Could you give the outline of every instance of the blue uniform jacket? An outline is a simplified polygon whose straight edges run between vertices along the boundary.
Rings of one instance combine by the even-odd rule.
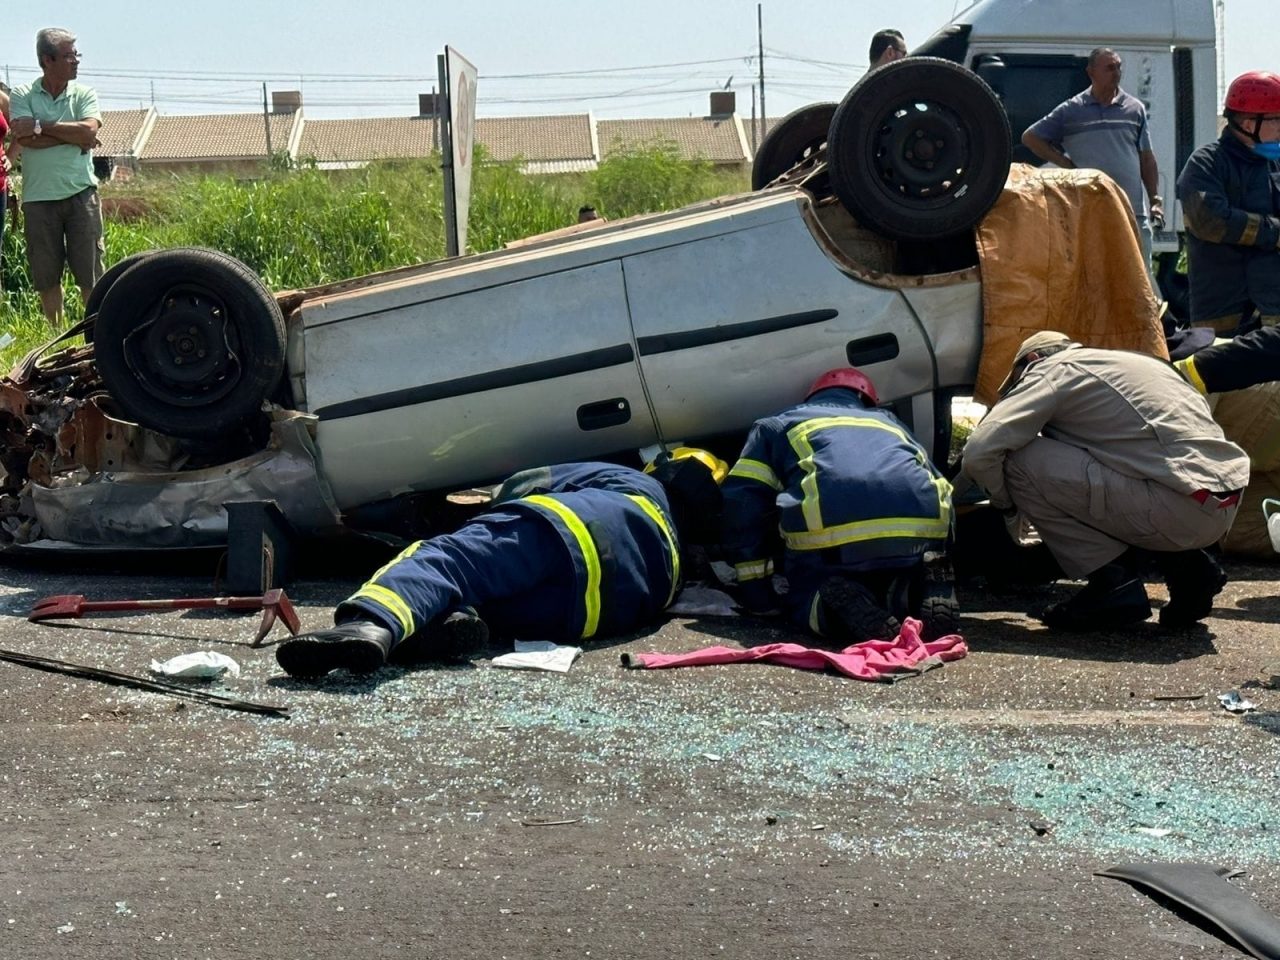
[[[567,553],[557,557],[524,557],[521,561],[537,565],[564,563],[574,579],[574,595],[582,600],[572,615],[571,634],[582,638],[629,629],[658,615],[674,598],[680,579],[679,544],[666,493],[661,484],[648,475],[626,467],[606,463],[588,462],[538,468],[518,473],[501,486],[493,505],[527,511],[551,524],[560,536]]]
[[[755,423],[741,455],[723,485],[726,560],[734,564],[741,584],[769,578],[779,542],[790,552],[810,556],[830,550],[836,564],[854,570],[898,566],[915,561],[927,550],[943,547],[951,529],[951,488],[905,426],[889,411],[865,407],[852,390],[823,390],[801,405]]]
[[[1188,248],[1192,322],[1237,319],[1248,302],[1254,304],[1264,316],[1280,316],[1280,162],[1265,160],[1226,130],[1218,141],[1201,147],[1192,154],[1177,180],[1177,190],[1189,232]],[[1217,332],[1229,334],[1235,329],[1224,321]]]

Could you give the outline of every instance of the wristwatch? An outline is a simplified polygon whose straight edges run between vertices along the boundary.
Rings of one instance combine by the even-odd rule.
[[[34,123],[33,131],[33,135],[37,136],[41,135],[42,131],[41,124],[39,118],[35,118]]]

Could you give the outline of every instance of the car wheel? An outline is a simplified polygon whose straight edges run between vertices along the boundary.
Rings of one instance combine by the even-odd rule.
[[[752,167],[752,190],[760,190],[793,167],[812,156],[826,143],[832,119],[837,108],[835,102],[823,102],[800,108],[781,119],[764,138],[755,154]]]
[[[153,254],[155,250],[147,250],[125,257],[108,268],[94,285],[85,304],[84,315],[87,324],[83,334],[86,343],[93,343],[94,327],[93,319],[100,309],[107,292],[119,277],[130,268]]]
[[[125,415],[142,425],[173,436],[200,438],[214,437],[251,417],[280,380],[284,367],[285,335],[283,318],[276,300],[251,270],[234,258],[208,249],[181,248],[153,252],[123,272],[108,289],[99,308],[96,324],[95,361],[105,385]]]
[[[1012,153],[1009,120],[997,96],[976,74],[948,60],[911,56],[871,71],[850,90],[836,110],[827,139],[831,184],[840,201],[860,223],[894,240],[934,240],[961,233],[975,225],[997,200],[1007,178]]]

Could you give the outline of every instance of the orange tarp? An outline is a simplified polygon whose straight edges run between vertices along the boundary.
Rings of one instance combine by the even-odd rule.
[[[1057,330],[1088,346],[1136,350],[1167,358],[1158,302],[1150,287],[1131,211],[1123,192],[1110,178],[1096,170],[1041,169],[1014,163],[1003,194],[977,228],[984,318],[984,340],[974,399],[990,406],[1023,338],[1039,330]]]

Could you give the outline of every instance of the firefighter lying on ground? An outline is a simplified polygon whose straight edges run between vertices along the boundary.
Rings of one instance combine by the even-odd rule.
[[[291,677],[318,678],[338,668],[364,674],[383,666],[393,652],[408,662],[462,660],[484,649],[491,629],[508,636],[563,642],[628,631],[656,617],[674,598],[680,583],[681,543],[715,537],[721,499],[717,484],[727,467],[705,451],[681,448],[653,463],[651,474],[607,463],[566,464],[524,471],[505,482],[490,509],[456,532],[413,544],[336,608],[334,628],[291,637],[277,647],[277,662]]]
[[[895,636],[905,615],[921,618],[928,639],[957,631],[958,611],[946,550],[952,530],[951,487],[904,425],[892,413],[877,408],[877,391],[868,377],[854,367],[828,371],[814,383],[802,404],[755,422],[742,453],[724,483],[724,558],[735,566],[741,604],[757,613],[780,608],[793,623],[839,645]],[[780,547],[788,590],[781,598],[773,588],[774,558]]]

